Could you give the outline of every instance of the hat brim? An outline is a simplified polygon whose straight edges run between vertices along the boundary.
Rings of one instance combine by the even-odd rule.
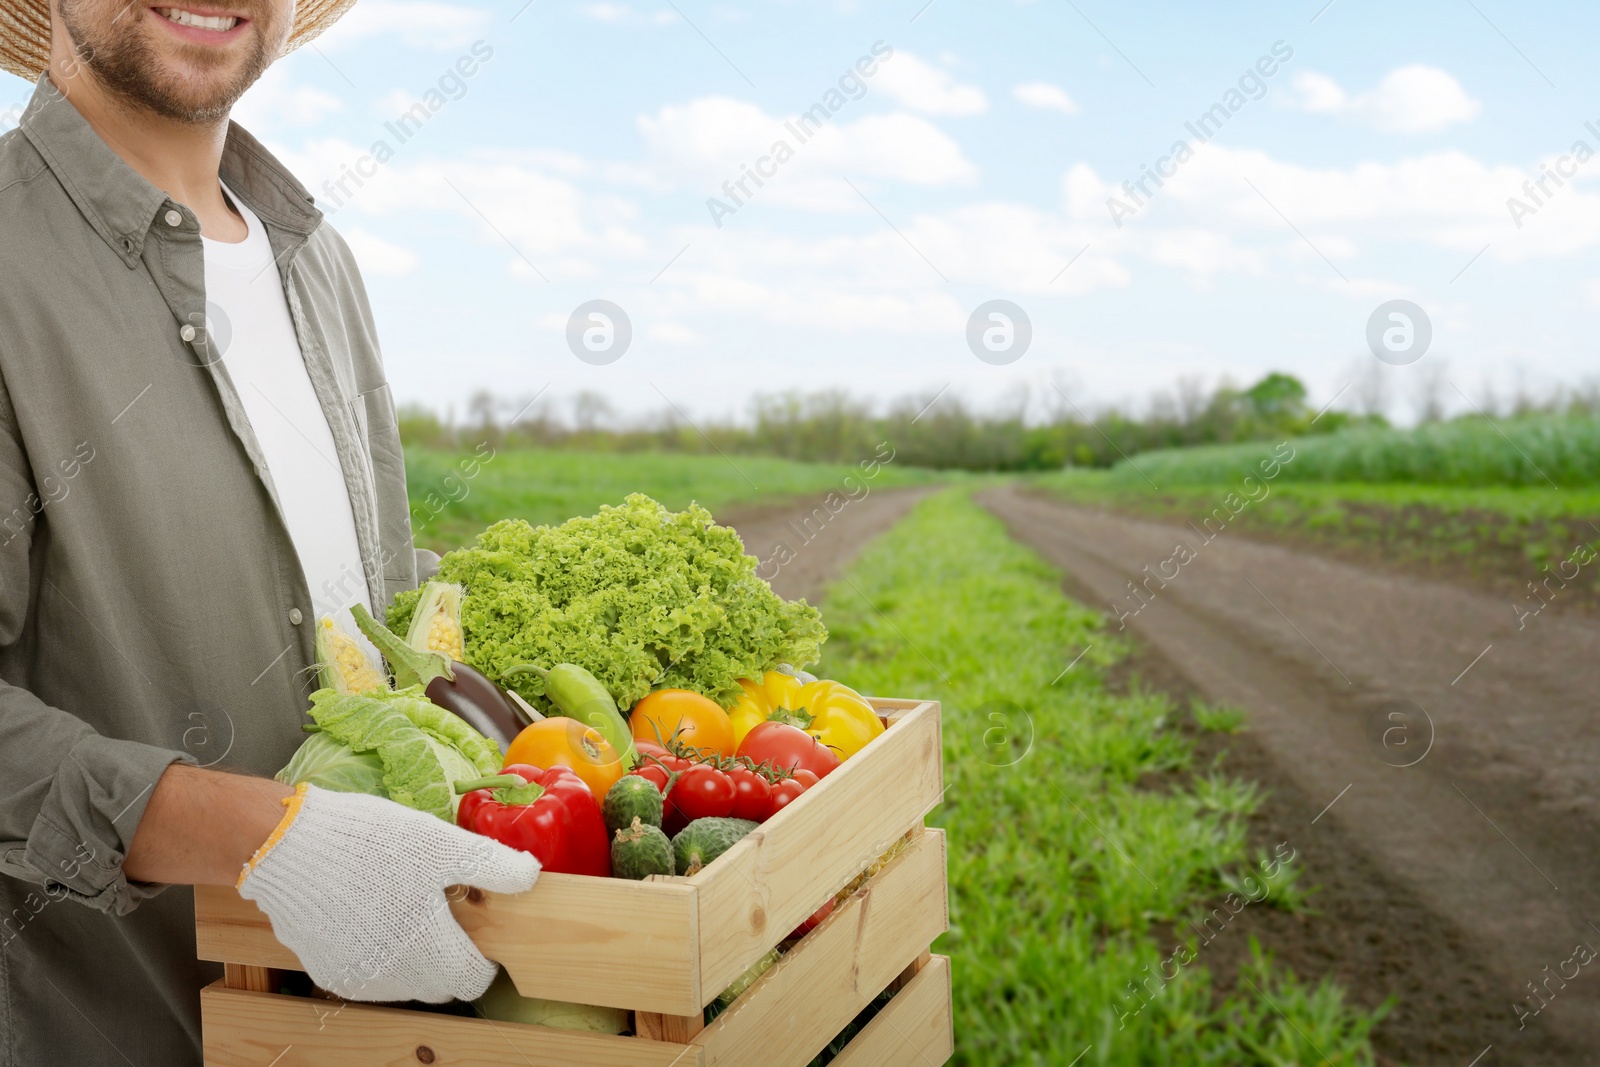
[[[36,81],[49,65],[51,31],[49,0],[0,0],[0,68],[31,81]],[[340,19],[357,0],[300,0],[296,6],[295,23],[285,49],[286,54],[313,40]]]

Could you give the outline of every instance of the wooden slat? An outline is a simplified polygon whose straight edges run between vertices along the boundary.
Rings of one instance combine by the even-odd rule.
[[[204,960],[301,971],[305,969],[296,955],[275,939],[266,916],[253,902],[243,899],[234,888],[202,885],[194,887],[198,957]]]
[[[512,896],[484,893],[481,905],[462,900],[451,904],[454,915],[487,956],[503,964],[522,995],[671,1015],[694,1015],[717,993],[702,993],[696,954],[699,925],[695,888],[686,882],[643,882],[546,873],[529,892]]]
[[[909,830],[917,827],[942,796],[942,755],[938,706],[926,704],[908,713],[871,744],[689,881],[700,889],[701,989],[710,1000]]]
[[[715,992],[701,999],[695,955],[697,916],[694,888],[685,882],[641,882],[544,873],[530,892],[509,897],[491,893],[453,894],[452,912],[487,955],[503,964],[522,994],[577,1003],[686,1015],[699,1011]],[[303,971],[297,957],[275,939],[265,914],[230,888],[196,887],[197,949],[201,959]],[[650,967],[638,967],[639,959],[650,959]]]
[[[444,1067],[699,1067],[704,1060],[698,1047],[607,1035],[589,1034],[485,1020],[227,989],[217,982],[201,992],[206,1067],[410,1067],[431,1063]]]
[[[954,1043],[949,958],[936,955],[848,1045],[832,1063],[832,1067],[935,1067],[946,1062],[954,1054]]]
[[[726,1067],[759,1064],[763,1067],[803,1067],[947,927],[944,832],[931,829],[917,834],[908,850],[897,857],[790,952],[694,1040],[705,1048],[707,1065]]]
[[[890,698],[868,697],[868,701],[877,710],[881,716],[893,721],[901,717],[908,712],[926,706],[931,706],[937,711],[939,707],[939,702],[922,700],[911,698]]]

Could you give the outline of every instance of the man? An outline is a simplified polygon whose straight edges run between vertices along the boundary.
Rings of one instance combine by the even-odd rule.
[[[0,0],[0,66],[39,81],[18,128],[0,138],[0,970],[0,1066],[200,1063],[198,992],[221,968],[196,962],[191,892],[164,886],[235,885],[262,908],[318,984],[353,999],[445,999],[479,995],[495,972],[450,917],[442,890],[453,883],[521,892],[538,874],[534,859],[380,798],[291,789],[267,779],[302,742],[317,619],[360,602],[377,610],[418,579],[395,416],[357,266],[303,189],[251,136],[226,121],[231,105],[287,47],[315,36],[348,4],[328,0],[221,0],[223,6],[150,7],[110,0]]]

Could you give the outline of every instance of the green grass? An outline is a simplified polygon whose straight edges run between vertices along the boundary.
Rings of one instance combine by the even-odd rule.
[[[628,493],[644,492],[676,511],[695,501],[715,512],[732,505],[837,489],[842,495],[935,480],[933,472],[885,464],[868,480],[860,467],[847,464],[810,464],[763,457],[636,453],[597,453],[511,448],[450,451],[411,446],[404,450],[416,543],[441,551],[463,545],[491,522],[517,516],[535,524],[558,523],[572,517],[596,513],[602,504],[619,504]]]
[[[1371,1064],[1368,1034],[1378,1016],[1349,1009],[1330,983],[1310,987],[1261,956],[1227,998],[1214,994],[1204,944],[1183,933],[1196,957],[1166,982],[1152,976],[1176,948],[1166,931],[1217,906],[1226,873],[1249,862],[1239,815],[1260,799],[1247,788],[1217,780],[1200,789],[1158,792],[1136,784],[1147,774],[1188,768],[1192,747],[1174,730],[1175,709],[1159,694],[1112,695],[1103,684],[1103,670],[1127,653],[1095,613],[1064,598],[1059,576],[960,492],[948,491],[923,501],[900,525],[872,545],[827,596],[824,613],[833,634],[821,669],[869,692],[938,698],[944,702],[947,794],[932,819],[949,833],[950,929],[935,948],[953,956],[959,1064]],[[1071,673],[1061,670],[1087,647],[1090,651]],[[1235,928],[1216,936],[1247,937]]]
[[[1282,466],[1276,477],[1283,482],[1410,483],[1460,487],[1519,486],[1568,489],[1600,486],[1600,420],[1594,417],[1538,415],[1492,422],[1476,415],[1409,429],[1365,429],[1294,439],[1292,459]],[[1253,443],[1151,451],[1120,463],[1112,471],[1113,480],[1122,485],[1167,487],[1234,484],[1277,448],[1276,443]]]

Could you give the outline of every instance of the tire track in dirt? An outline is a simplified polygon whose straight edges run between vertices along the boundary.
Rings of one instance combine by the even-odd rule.
[[[1443,1046],[1472,1058],[1491,1040],[1495,1049],[1479,1063],[1593,1063],[1600,1054],[1600,959],[1571,972],[1575,944],[1599,945],[1600,855],[1594,847],[1600,780],[1600,624],[1574,618],[1536,618],[1520,633],[1508,604],[1491,597],[1220,534],[1208,543],[1190,529],[1078,508],[1007,488],[978,498],[1022,541],[1065,570],[1091,604],[1137,606],[1124,583],[1148,580],[1150,603],[1124,620],[1209,699],[1247,709],[1253,743],[1323,811],[1284,829],[1312,869],[1349,858],[1361,869],[1380,873],[1384,891],[1367,896],[1394,906],[1362,917],[1392,954],[1464,938],[1462,959],[1475,961],[1489,978],[1472,1034],[1440,1034]],[[1389,993],[1424,1002],[1459,975],[1433,974],[1430,961],[1405,960],[1392,976],[1403,984],[1361,997],[1369,1003]],[[1171,580],[1147,579],[1181,542],[1195,552]],[[1414,938],[1387,924],[1421,916],[1440,928]],[[1535,982],[1548,1006],[1519,1026],[1514,1001],[1537,1009],[1529,983]]]
[[[895,525],[914,505],[937,487],[878,489],[851,501],[840,492],[831,495],[845,503],[835,511],[827,507],[828,492],[783,501],[726,510],[717,521],[734,528],[744,540],[746,551],[762,560],[757,572],[785,599],[805,598],[815,605],[827,583],[837,578],[872,540]]]

